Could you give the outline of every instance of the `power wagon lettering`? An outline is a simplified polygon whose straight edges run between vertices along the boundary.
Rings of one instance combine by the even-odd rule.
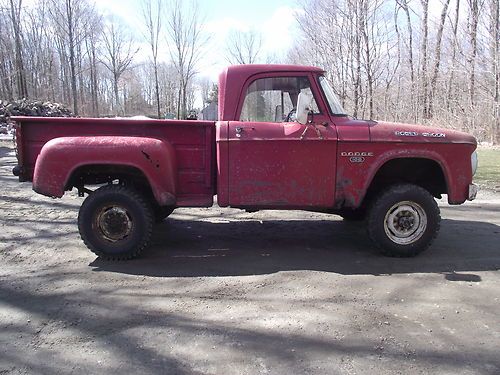
[[[396,131],[393,133],[397,136],[411,137],[415,137],[420,135],[424,137],[441,138],[445,138],[447,134],[443,133],[425,132],[420,133],[412,131]]]

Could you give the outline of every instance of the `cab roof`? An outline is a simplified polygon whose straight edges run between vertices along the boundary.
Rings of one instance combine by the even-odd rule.
[[[273,64],[244,64],[242,65],[235,65],[227,67],[224,71],[228,74],[239,74],[244,75],[248,77],[254,74],[265,72],[314,72],[321,73],[325,71],[321,68],[310,66],[293,65]]]

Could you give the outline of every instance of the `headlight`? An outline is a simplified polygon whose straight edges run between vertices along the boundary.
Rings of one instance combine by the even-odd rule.
[[[472,175],[474,176],[477,170],[478,164],[478,158],[477,153],[475,150],[471,155],[471,159]]]

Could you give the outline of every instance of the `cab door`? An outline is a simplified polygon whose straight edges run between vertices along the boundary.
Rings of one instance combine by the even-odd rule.
[[[240,121],[231,121],[228,125],[228,189],[230,206],[248,208],[297,208],[306,209],[331,207],[334,205],[337,134],[323,103],[319,98],[318,89],[312,75],[295,75],[287,76],[274,74],[270,76],[259,76],[245,86],[245,97],[240,105]],[[298,94],[304,91],[315,98],[311,106],[314,113],[310,118],[311,123],[302,125],[294,120],[293,111]]]

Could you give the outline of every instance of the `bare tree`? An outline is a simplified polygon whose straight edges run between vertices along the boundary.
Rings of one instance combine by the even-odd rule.
[[[10,17],[14,34],[15,60],[16,74],[18,89],[18,97],[22,98],[24,97],[28,97],[28,92],[26,82],[26,76],[24,66],[21,40],[22,40],[20,23],[21,21],[21,16],[22,0],[18,0],[17,3],[13,0],[10,0]]]
[[[477,32],[479,21],[479,13],[482,6],[482,1],[478,0],[468,0],[469,10],[469,37],[471,49],[467,59],[468,66],[469,72],[469,92],[470,106],[472,110],[475,106],[475,102],[476,71],[476,61],[478,44],[477,41]]]
[[[427,74],[428,62],[428,16],[429,0],[420,0],[422,8],[422,14],[421,29],[422,37],[421,35],[420,58],[420,75],[419,79],[421,83],[420,98],[419,103],[422,107],[423,118],[428,118],[429,114],[428,103],[428,78]]]
[[[201,96],[203,104],[204,104],[208,103],[210,90],[212,86],[212,82],[209,78],[205,77],[201,77],[203,78],[198,79],[198,83],[199,89],[201,93]]]
[[[361,32],[364,27],[361,22],[361,17],[358,16],[359,10],[358,1],[348,1],[348,19],[354,21],[355,25],[350,25],[349,29],[354,32],[354,38],[349,38],[351,47],[354,51],[354,55],[351,60],[352,60],[351,66],[353,67],[353,71],[351,72],[353,84],[353,99],[354,105],[353,112],[353,116],[357,118],[360,104],[360,97],[362,92],[361,85],[362,87],[361,62],[361,36],[363,33]]]
[[[257,62],[259,54],[261,50],[262,42],[262,37],[254,30],[247,31],[245,32],[237,30],[238,31],[232,31],[228,36],[226,44],[226,60],[231,64],[253,64]]]
[[[458,29],[460,14],[460,0],[456,0],[454,20],[452,28],[452,48],[451,67],[448,80],[447,88],[446,103],[446,107],[449,112],[451,105],[451,98],[453,89],[453,85],[455,76],[455,72],[457,64],[457,51],[459,42],[458,39]]]
[[[359,26],[358,31],[362,36],[364,55],[364,63],[365,67],[368,97],[369,119],[372,119],[374,116],[374,107],[373,96],[374,84],[373,69],[372,65],[373,61],[372,50],[372,41],[369,35],[369,29],[370,29],[368,17],[369,17],[369,0],[361,0],[360,7],[358,8],[359,16]]]
[[[436,39],[436,43],[434,57],[434,64],[433,71],[430,83],[430,90],[428,111],[429,117],[432,117],[434,101],[436,91],[436,87],[439,70],[441,62],[441,49],[442,37],[449,5],[450,0],[445,0],[442,10],[438,29]]]
[[[0,4],[0,30],[3,30],[0,33],[0,98],[7,99],[14,99],[14,91],[16,87],[16,83],[14,83],[12,78],[14,69],[11,57],[12,45],[11,37],[12,33],[11,29],[12,25],[9,14],[10,10],[9,5],[7,5],[2,1]]]
[[[177,70],[179,77],[179,86],[177,112],[177,118],[185,118],[187,114],[188,87],[197,72],[196,68],[203,54],[202,49],[209,40],[204,35],[202,29],[202,20],[198,11],[198,4],[194,1],[187,5],[180,0],[172,0],[168,8],[166,16],[167,22],[167,31],[172,47],[170,51],[173,63]]]
[[[155,90],[155,95],[158,119],[161,117],[159,80],[158,77],[158,56],[159,42],[162,26],[162,22],[161,11],[163,4],[162,0],[145,0],[143,4],[143,17],[146,24],[147,32],[147,39],[150,45],[151,49],[153,67]]]
[[[350,105],[352,94],[355,98],[353,112],[357,115],[364,99],[361,76],[362,62],[361,35],[358,31],[359,21],[357,12],[359,0],[348,1],[344,3],[320,0],[303,0],[302,11],[296,15],[299,27],[303,34],[303,39],[297,42],[290,54],[290,59],[295,63],[302,63],[321,66],[330,73],[329,78],[333,82],[333,86],[343,105]],[[354,94],[351,93],[350,87],[354,87]]]
[[[410,68],[412,84],[415,80],[413,53],[413,33],[409,7],[408,0],[397,0],[398,3],[404,11],[406,16],[407,21],[408,51],[409,52],[408,61]]]
[[[88,57],[88,62],[89,82],[91,101],[91,111],[93,116],[99,116],[99,100],[98,96],[99,88],[98,53],[98,45],[102,36],[101,32],[103,23],[101,17],[97,17],[91,25],[93,27],[85,40],[86,53]]]
[[[178,107],[178,102],[180,86],[180,82],[179,75],[176,68],[173,64],[169,63],[160,63],[158,69],[159,76],[160,96],[160,100],[162,104],[162,109],[165,114],[169,116],[175,115],[177,111]]]
[[[115,19],[111,19],[105,22],[103,37],[104,49],[104,55],[100,61],[112,75],[112,79],[114,99],[114,113],[124,115],[124,107],[121,103],[119,93],[119,81],[124,72],[129,68],[139,48],[134,48],[132,37],[120,22],[119,24]]]
[[[490,48],[491,71],[493,79],[493,89],[492,91],[493,105],[492,118],[493,116],[492,129],[492,134],[491,139],[493,143],[500,143],[500,4],[498,0],[490,0],[490,19],[489,26]]]
[[[392,6],[381,0],[299,0],[302,9],[297,15],[300,33],[288,56],[293,63],[322,66],[346,110],[358,116],[375,117],[398,121],[433,123],[471,131],[480,141],[500,142],[500,103],[499,0],[441,0],[442,8],[436,18],[431,17],[431,2],[427,0],[392,0]],[[138,64],[132,68],[135,51],[129,26],[105,23],[91,0],[40,0],[36,1],[0,0],[0,99],[12,99],[22,96],[69,103],[82,115],[95,115],[113,110],[117,113],[168,113],[170,117],[182,118],[194,103],[195,87],[202,88],[204,102],[216,100],[216,90],[209,91],[209,83],[195,85],[194,79],[206,39],[196,4],[172,0],[168,9],[162,8],[162,16],[158,18],[161,0],[145,0],[143,18],[146,22],[149,55],[153,55],[152,63]],[[261,54],[259,37],[241,33],[239,40],[235,38],[237,62],[257,62]],[[162,61],[160,38],[168,39],[171,61]]]
[[[71,99],[74,113],[79,114],[78,97],[78,75],[81,74],[81,69],[78,69],[82,58],[81,54],[83,42],[86,40],[91,29],[88,24],[92,22],[95,11],[92,5],[86,0],[50,0],[52,20],[56,27],[56,35],[61,63],[62,76],[69,76],[71,91]]]

